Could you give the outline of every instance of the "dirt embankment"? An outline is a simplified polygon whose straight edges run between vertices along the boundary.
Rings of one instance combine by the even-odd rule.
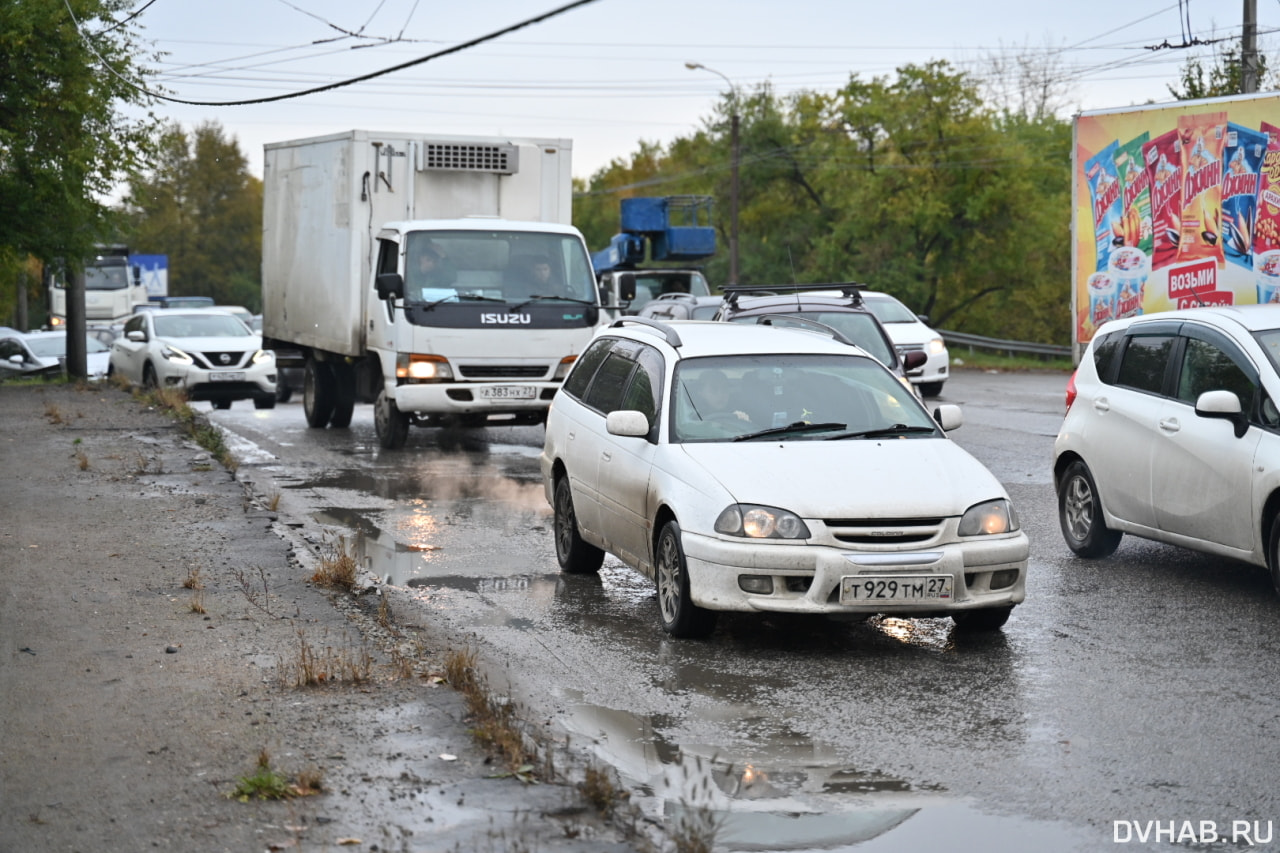
[[[114,387],[85,389],[53,384],[0,386],[0,666],[0,853],[58,851],[455,850],[624,851],[646,847],[598,818],[569,780],[532,785],[503,777],[472,738],[461,696],[425,675],[440,671],[453,639],[432,636],[430,626],[381,625],[376,609],[310,584],[319,534],[268,509],[270,496],[257,495],[195,444],[171,418]],[[260,755],[292,782],[318,778],[321,791],[309,796],[242,802],[230,795],[256,769]],[[308,660],[326,683],[299,688]]]

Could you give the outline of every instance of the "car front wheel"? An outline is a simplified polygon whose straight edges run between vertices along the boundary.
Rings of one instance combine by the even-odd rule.
[[[569,482],[567,474],[557,478],[554,490],[554,533],[557,558],[563,572],[573,574],[592,574],[598,572],[603,561],[604,551],[591,545],[581,538],[577,525]]]
[[[1280,595],[1280,517],[1276,517],[1272,522],[1268,539],[1267,561],[1274,588]]]
[[[1007,606],[960,611],[956,611],[951,614],[953,621],[958,629],[965,631],[986,632],[998,630],[1004,626],[1013,611],[1012,606]]]
[[[663,629],[672,636],[679,638],[704,638],[714,631],[717,614],[694,604],[691,598],[686,560],[683,551],[680,528],[676,521],[668,521],[662,528],[658,540],[655,579],[658,593],[658,600]]]
[[[1064,473],[1058,488],[1058,497],[1060,526],[1067,545],[1078,556],[1089,558],[1107,557],[1117,549],[1123,534],[1106,526],[1095,482],[1087,466],[1080,460],[1071,463]]]

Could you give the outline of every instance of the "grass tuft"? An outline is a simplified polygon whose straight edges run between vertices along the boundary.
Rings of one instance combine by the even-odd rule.
[[[345,536],[339,536],[336,540],[328,545],[327,553],[321,555],[318,567],[309,580],[318,585],[350,591],[355,585],[358,566],[355,546],[349,547]]]
[[[323,790],[321,786],[321,772],[315,768],[310,768],[301,773],[297,781],[291,781],[287,775],[271,767],[270,755],[264,747],[259,753],[254,771],[250,774],[239,779],[235,788],[225,796],[247,803],[251,799],[265,799],[272,800],[285,799],[317,793]]]

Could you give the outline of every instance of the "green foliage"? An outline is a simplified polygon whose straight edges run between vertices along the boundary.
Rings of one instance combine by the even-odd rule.
[[[1241,94],[1243,90],[1242,79],[1242,48],[1237,42],[1216,43],[1206,69],[1206,59],[1198,54],[1188,56],[1180,70],[1179,84],[1168,86],[1170,94],[1180,100],[1188,100]],[[1269,72],[1266,56],[1260,53],[1257,57],[1258,92],[1273,89],[1280,83],[1273,72]]]
[[[168,255],[171,294],[211,296],[218,304],[241,305],[256,313],[261,305],[260,269],[261,265],[262,182],[248,172],[247,160],[235,139],[227,137],[218,123],[204,123],[190,135],[179,126],[167,126],[159,139],[157,154],[146,173],[132,179],[122,210],[128,223],[128,241],[134,252]]]
[[[146,105],[150,99],[139,89],[149,71],[139,63],[143,53],[136,37],[136,24],[117,25],[133,4],[130,0],[7,0],[0,4],[0,200],[0,250],[49,262],[59,257],[80,259],[109,232],[109,212],[103,201],[148,150],[151,119],[127,120],[118,110],[122,105]]]
[[[835,93],[803,92],[783,100],[765,85],[735,100],[727,95],[702,129],[663,148],[646,143],[630,161],[617,160],[594,176],[575,199],[575,220],[593,249],[602,248],[617,230],[620,198],[633,195],[708,194],[715,197],[720,251],[704,265],[711,282],[727,281],[730,176],[730,119],[735,108],[740,116],[740,281],[751,284],[861,281],[897,296],[936,326],[1001,338],[1066,343],[1070,334],[1069,299],[1070,125],[1038,109],[1021,112],[988,108],[973,80],[942,62],[903,66],[893,77],[853,78]]]

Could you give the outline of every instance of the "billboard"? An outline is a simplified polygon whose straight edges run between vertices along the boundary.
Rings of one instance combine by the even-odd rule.
[[[1074,133],[1073,186],[1073,341],[1082,346],[1109,319],[1195,306],[1280,302],[1280,96],[1271,94],[1179,102],[1175,104],[1083,113],[1076,118]]]

